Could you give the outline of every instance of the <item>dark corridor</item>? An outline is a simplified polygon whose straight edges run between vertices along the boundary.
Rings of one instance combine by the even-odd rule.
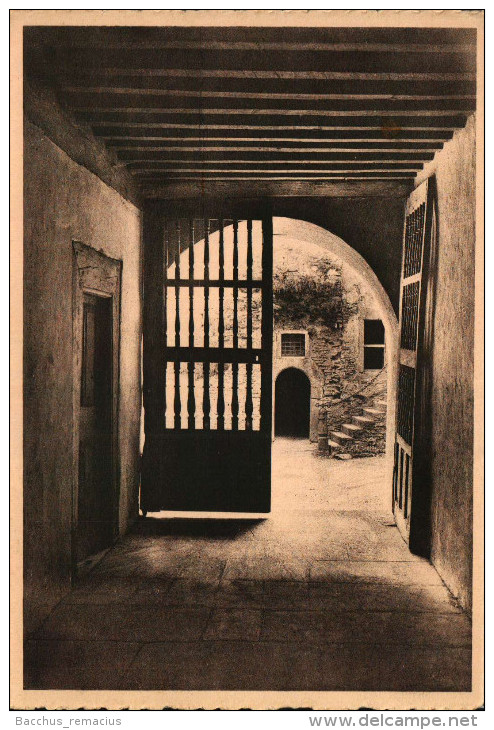
[[[309,438],[310,430],[310,382],[306,374],[295,368],[288,368],[278,375],[275,386],[275,435],[302,438]]]

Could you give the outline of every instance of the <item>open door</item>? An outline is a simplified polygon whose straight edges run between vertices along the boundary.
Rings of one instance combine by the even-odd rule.
[[[165,219],[147,217],[145,231],[145,272],[144,381],[145,441],[141,490],[141,508],[143,512],[164,510],[262,512],[270,511],[272,387],[272,219]]]
[[[397,525],[412,551],[422,555],[428,555],[430,547],[430,454],[429,450],[430,436],[429,386],[433,332],[433,293],[436,247],[436,220],[434,190],[434,179],[430,178],[415,189],[406,203],[402,266],[399,328],[400,332],[397,401],[396,434],[394,449],[393,493],[393,507]]]

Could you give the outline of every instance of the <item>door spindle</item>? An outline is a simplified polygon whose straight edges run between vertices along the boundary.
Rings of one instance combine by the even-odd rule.
[[[247,349],[252,351],[252,335],[253,331],[252,312],[252,282],[253,264],[252,231],[252,221],[250,218],[247,222],[247,317]],[[252,362],[247,362],[246,402],[245,406],[246,422],[246,430],[251,432],[253,423],[253,406],[252,379],[253,367]]]
[[[238,296],[239,292],[238,287],[238,219],[233,222],[233,317],[233,345],[234,349],[238,349]],[[238,420],[239,409],[238,390],[238,362],[232,363],[232,399],[231,403],[232,415],[232,430],[238,430],[239,421]]]
[[[209,348],[209,229],[209,219],[205,219],[204,224],[205,237],[204,240],[204,278],[205,282],[204,293],[204,349]],[[206,431],[210,429],[210,366],[209,362],[203,362],[203,427]]]
[[[189,230],[189,327],[189,347],[194,348],[194,288],[193,284],[194,274],[194,222],[191,218]],[[188,364],[188,398],[187,402],[188,420],[188,430],[195,430],[195,412],[196,408],[195,401],[194,383],[195,365],[192,359]]]
[[[217,406],[217,426],[218,430],[223,430],[225,425],[224,420],[225,409],[224,390],[224,361],[218,362],[218,383]],[[220,350],[224,347],[224,287],[219,285],[219,312],[218,335],[218,343]],[[219,242],[219,281],[224,282],[224,221],[220,219]]]
[[[177,219],[176,226],[176,233],[175,266],[175,279],[176,283],[175,288],[175,347],[180,349],[180,287],[177,285],[180,278],[180,260],[181,236],[180,223]],[[174,403],[174,428],[179,431],[181,427],[181,407],[180,384],[180,362],[177,357],[174,363],[175,384]]]
[[[168,319],[167,315],[168,297],[168,252],[169,248],[168,227],[166,220],[164,223],[164,231],[163,274],[163,335],[165,348],[167,345],[167,336]],[[164,427],[166,427],[167,403],[167,363],[165,361],[163,375],[163,413]]]

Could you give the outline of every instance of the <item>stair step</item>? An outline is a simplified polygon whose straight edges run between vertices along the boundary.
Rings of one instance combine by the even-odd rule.
[[[335,455],[335,458],[341,460],[350,460],[353,458],[351,454],[345,453],[339,453]]]
[[[361,410],[363,410],[363,414],[370,416],[370,417],[375,416],[383,415],[384,411],[383,410],[370,407],[366,407]]]
[[[349,435],[341,431],[332,431],[330,434],[332,440],[338,442],[336,443],[344,444],[347,442],[352,440],[352,436]]]
[[[371,428],[375,425],[375,421],[374,419],[367,416],[353,416],[352,420],[355,424],[364,428]]]
[[[343,424],[341,429],[342,431],[350,436],[354,436],[361,432],[362,432],[363,428],[362,427],[352,423],[346,423],[344,424]]]
[[[333,439],[328,439],[328,445],[329,445],[331,449],[338,449],[342,448],[342,446],[341,444],[337,442],[332,440]]]

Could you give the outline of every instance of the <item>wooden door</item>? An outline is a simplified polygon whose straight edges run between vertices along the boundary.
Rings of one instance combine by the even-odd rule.
[[[80,562],[89,556],[97,553],[111,544],[113,535],[112,427],[112,298],[84,293],[82,323],[82,354],[79,429],[79,464],[76,554],[76,562]]]
[[[169,219],[152,225],[156,245],[147,237],[145,308],[146,313],[144,352],[145,442],[141,491],[142,512],[162,510],[265,512],[270,510],[272,383],[272,220],[207,219]],[[155,309],[162,306],[162,318],[157,320]],[[161,261],[161,281],[156,268],[159,257]]]
[[[275,436],[309,439],[310,433],[310,409],[311,391],[310,380],[304,372],[296,368],[287,368],[279,373],[276,379],[275,388]]]
[[[430,479],[429,472],[430,456],[429,449],[430,437],[429,384],[428,375],[433,315],[433,299],[431,289],[433,256],[435,252],[435,233],[436,225],[433,189],[433,180],[429,179],[414,190],[406,203],[401,282],[399,331],[400,335],[399,351],[396,434],[394,449],[393,494],[393,508],[398,527],[414,552],[426,555],[429,549],[430,515]]]

